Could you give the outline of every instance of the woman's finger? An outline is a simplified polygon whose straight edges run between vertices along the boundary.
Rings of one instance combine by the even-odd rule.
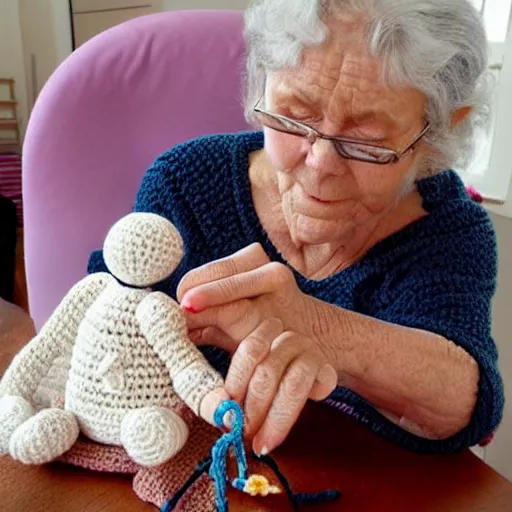
[[[226,379],[225,384],[226,389],[232,398],[243,406],[249,384],[256,368],[269,354],[273,342],[283,331],[283,323],[278,318],[271,318],[264,321],[247,337],[241,342],[233,356]]]
[[[267,416],[289,366],[305,349],[300,337],[291,332],[285,332],[277,338],[272,345],[270,353],[255,369],[248,386],[244,406],[244,410],[246,418],[245,431],[249,438],[258,432]],[[312,378],[313,383],[318,367],[312,370],[314,374]],[[310,390],[311,385],[308,389],[308,395]]]
[[[290,431],[297,420],[307,401],[317,373],[318,367],[315,361],[306,357],[298,357],[289,367],[283,378],[271,407],[265,420],[253,439],[253,450],[257,453],[266,454],[278,447],[287,437]]]
[[[296,284],[292,271],[282,263],[271,262],[251,270],[189,288],[183,296],[181,304],[184,309],[195,312],[199,312],[210,307],[219,306],[247,298],[253,298],[263,295],[282,291],[283,300],[292,299],[293,295],[289,290]]]
[[[317,374],[316,378],[309,395],[309,398],[315,401],[325,400],[335,389],[338,383],[338,376],[333,366],[327,363],[320,368]]]
[[[189,338],[196,346],[214,346],[226,351],[232,355],[236,350],[238,346],[238,343],[220,329],[216,327],[211,326],[204,328],[189,331]]]
[[[261,323],[264,318],[259,307],[254,307],[253,301],[247,299],[239,301],[222,306],[209,308],[200,313],[195,313],[185,312],[188,329],[191,331],[208,327],[215,327],[221,330],[234,340],[239,342],[248,336]]]
[[[214,415],[219,406],[225,401],[231,399],[231,398],[224,387],[219,387],[209,392],[202,400],[200,404],[199,415],[206,421],[212,425],[216,426],[214,419]]]
[[[177,296],[179,303],[187,291],[202,284],[226,278],[241,273],[249,271],[260,266],[264,265],[270,261],[260,244],[256,243],[250,245],[235,253],[227,257],[205,264],[190,271],[183,277],[178,286],[177,291]]]

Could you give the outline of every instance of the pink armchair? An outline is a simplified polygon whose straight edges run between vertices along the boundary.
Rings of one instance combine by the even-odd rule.
[[[25,245],[28,293],[31,315],[39,329],[70,287],[85,274],[89,252],[102,246],[103,239],[110,225],[117,219],[130,211],[142,176],[155,157],[177,143],[204,134],[241,131],[249,128],[243,117],[242,88],[244,49],[242,34],[242,13],[237,11],[181,11],[154,15],[136,19],[104,32],[81,47],[58,68],[43,89],[32,113],[25,140],[23,162],[23,186],[25,221]]]

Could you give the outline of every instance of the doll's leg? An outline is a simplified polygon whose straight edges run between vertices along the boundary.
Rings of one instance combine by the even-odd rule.
[[[0,456],[9,453],[9,443],[12,436],[16,429],[36,413],[30,403],[20,396],[5,396],[0,399]]]
[[[134,461],[143,466],[157,466],[169,460],[182,449],[188,437],[188,427],[181,417],[168,409],[157,407],[147,407],[129,411],[123,419],[121,426],[121,442],[128,454]]]
[[[10,440],[9,451],[12,458],[26,464],[42,464],[52,461],[70,449],[77,440],[79,433],[79,428],[76,418],[71,412],[56,408],[52,409],[44,409],[33,416],[16,429]]]

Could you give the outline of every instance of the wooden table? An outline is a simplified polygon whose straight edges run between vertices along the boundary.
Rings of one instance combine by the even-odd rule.
[[[336,488],[343,492],[343,496],[337,503],[305,507],[304,510],[323,512],[421,512],[425,511],[496,512],[512,512],[512,484],[500,476],[468,451],[456,455],[440,456],[429,456],[410,453],[382,440],[340,413],[317,404],[312,404],[305,412],[285,445],[274,454],[296,492],[307,492]],[[6,456],[0,459],[0,511],[5,512],[151,512],[157,509],[139,501],[131,490],[130,478],[121,476],[99,474],[58,464],[37,467],[25,466],[14,462]],[[292,510],[284,500],[255,500],[236,492],[230,494],[230,511],[277,512]],[[11,338],[3,346],[0,335],[0,375],[11,355],[22,343]]]

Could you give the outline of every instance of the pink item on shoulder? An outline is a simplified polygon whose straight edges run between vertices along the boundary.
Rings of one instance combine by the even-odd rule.
[[[481,441],[480,440],[479,446],[481,447],[485,447],[489,445],[494,440],[495,434],[493,433],[491,433]]]
[[[475,187],[470,185],[471,186],[466,186],[466,190],[470,198],[474,201],[478,203],[482,203],[484,199],[482,195]]]

